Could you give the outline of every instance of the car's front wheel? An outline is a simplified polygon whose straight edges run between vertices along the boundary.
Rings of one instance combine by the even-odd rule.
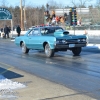
[[[76,56],[78,56],[81,52],[82,48],[80,47],[76,47],[72,49],[73,54]]]
[[[54,55],[54,49],[51,49],[48,43],[47,45],[46,43],[45,48],[45,53],[47,57],[53,57]]]
[[[23,42],[21,46],[22,48],[22,52],[25,54],[29,52],[29,50]]]

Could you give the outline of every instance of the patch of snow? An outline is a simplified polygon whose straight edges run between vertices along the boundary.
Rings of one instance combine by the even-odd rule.
[[[92,48],[99,48],[100,50],[100,44],[88,44],[87,47]]]
[[[25,85],[18,82],[14,82],[8,79],[1,75],[0,76],[0,91],[3,90],[11,89],[15,89],[24,88],[25,86]]]

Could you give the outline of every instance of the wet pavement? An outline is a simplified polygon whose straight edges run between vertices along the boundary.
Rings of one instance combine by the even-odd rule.
[[[100,96],[100,63],[99,65],[100,59],[99,61],[100,56],[100,52],[99,50],[89,51],[91,49],[84,48],[80,56],[73,56],[71,51],[63,52],[57,52],[53,58],[46,58],[44,53],[43,52],[33,51],[35,50],[28,52],[30,53],[26,55],[21,53],[21,48],[16,46],[12,41],[5,39],[7,40],[0,40],[0,66],[5,69],[8,69],[7,71],[3,73],[1,69],[2,74],[6,77],[14,81],[17,81],[27,86],[26,87],[21,89],[14,90],[10,95],[13,94],[13,97],[10,98],[10,100],[99,100]],[[1,98],[0,100],[9,100],[9,98]],[[6,72],[9,70],[10,74]]]
[[[85,92],[78,92],[68,88],[60,84],[59,84],[52,82],[49,81],[36,76],[22,71],[18,70],[14,68],[13,68],[9,71],[15,72],[19,72],[17,73],[24,76],[22,77],[13,79],[11,80],[19,82],[25,85],[26,87],[21,89],[9,90],[11,91],[6,90],[2,92],[1,93],[0,95],[3,95],[1,99],[0,97],[0,100],[97,100],[95,99],[86,95],[89,93]]]

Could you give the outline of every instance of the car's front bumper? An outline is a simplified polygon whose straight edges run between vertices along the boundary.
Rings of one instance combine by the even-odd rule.
[[[61,49],[66,48],[66,49],[70,48],[79,47],[84,47],[88,44],[86,43],[79,43],[77,44],[56,44],[55,49]]]

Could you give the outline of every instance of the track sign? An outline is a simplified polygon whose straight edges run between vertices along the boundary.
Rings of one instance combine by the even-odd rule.
[[[0,20],[11,20],[12,18],[12,16],[9,10],[5,8],[0,8]]]

